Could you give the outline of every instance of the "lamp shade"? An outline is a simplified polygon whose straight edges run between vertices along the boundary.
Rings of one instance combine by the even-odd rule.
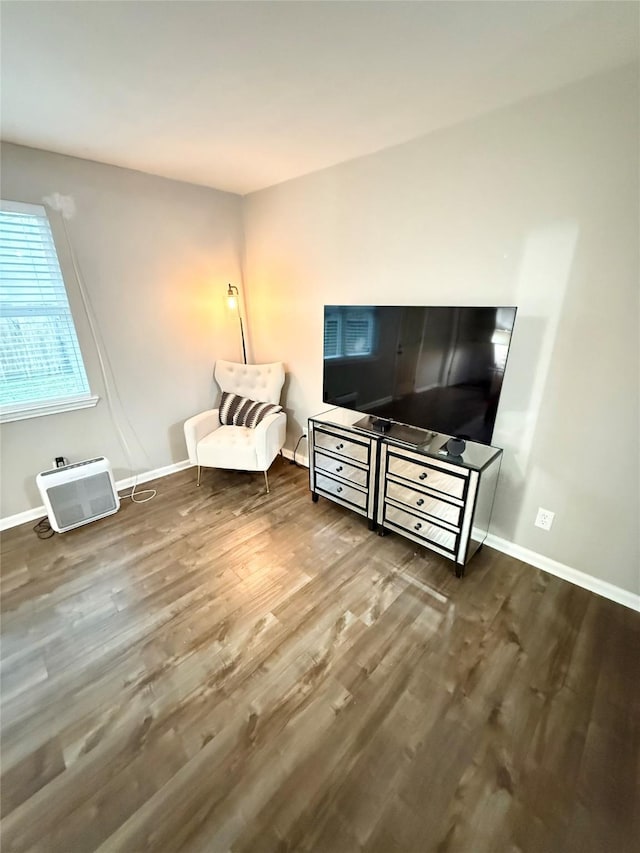
[[[236,310],[238,306],[237,293],[238,293],[237,288],[229,284],[227,292],[227,304],[230,310]]]

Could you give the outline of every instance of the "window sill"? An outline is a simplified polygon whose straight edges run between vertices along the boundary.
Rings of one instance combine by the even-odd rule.
[[[97,396],[81,397],[39,403],[30,406],[26,405],[18,407],[7,407],[0,410],[0,423],[16,421],[54,414],[81,409],[95,407],[99,399],[98,395]]]
[[[370,363],[378,360],[378,356],[375,354],[368,354],[366,355],[344,355],[325,357],[324,360],[328,365],[334,366],[341,366],[351,364],[355,364]]]

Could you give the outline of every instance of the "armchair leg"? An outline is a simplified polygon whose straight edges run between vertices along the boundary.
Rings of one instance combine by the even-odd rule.
[[[197,467],[197,486],[200,486],[201,480],[201,467],[199,464]]]
[[[266,489],[266,493],[269,494],[270,490],[269,488],[268,475],[266,470],[265,469],[264,473]]]

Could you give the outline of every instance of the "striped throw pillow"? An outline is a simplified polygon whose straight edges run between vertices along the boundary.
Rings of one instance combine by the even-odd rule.
[[[254,429],[265,417],[282,411],[282,407],[277,404],[258,402],[232,393],[222,392],[219,413],[220,423],[224,425],[245,426]]]

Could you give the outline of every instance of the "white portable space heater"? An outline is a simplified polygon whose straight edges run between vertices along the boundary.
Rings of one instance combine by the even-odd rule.
[[[68,465],[39,473],[36,479],[52,528],[58,532],[64,532],[112,514],[118,511],[120,503],[109,462],[104,456]]]

